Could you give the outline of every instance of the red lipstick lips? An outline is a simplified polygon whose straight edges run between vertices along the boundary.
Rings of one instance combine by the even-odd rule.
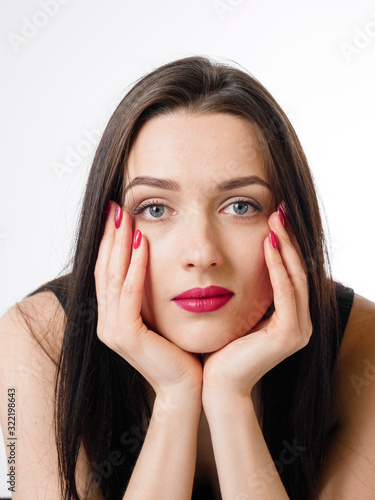
[[[225,288],[216,286],[212,286],[205,288],[194,288],[180,294],[173,299],[178,306],[185,310],[198,313],[207,312],[211,312],[221,308],[222,307],[227,304],[234,294],[233,292]]]

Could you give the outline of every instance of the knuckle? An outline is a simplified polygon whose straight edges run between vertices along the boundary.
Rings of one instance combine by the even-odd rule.
[[[300,272],[296,274],[296,278],[302,282],[302,283],[306,285],[308,283],[308,279],[306,274],[301,268],[301,270]]]
[[[109,287],[113,289],[115,288],[116,289],[121,286],[121,276],[119,272],[113,271],[109,271],[108,274],[107,279],[107,283]]]
[[[113,287],[107,287],[101,294],[99,299],[104,307],[108,307],[115,301],[117,289]]]
[[[294,297],[295,294],[293,285],[289,282],[285,282],[282,287],[282,295],[288,297],[288,298],[293,297]]]
[[[136,282],[130,281],[126,282],[125,280],[125,282],[122,289],[122,294],[125,295],[131,295],[135,293],[138,293],[141,289],[141,287]]]
[[[282,262],[276,262],[272,263],[272,265],[277,273],[280,270],[284,270],[284,266]]]
[[[129,295],[133,294],[134,290],[134,285],[131,283],[125,283],[122,290],[122,295]]]
[[[108,271],[107,278],[107,280],[109,283],[113,283],[117,281],[118,279],[118,274],[117,272],[112,270],[113,271]]]

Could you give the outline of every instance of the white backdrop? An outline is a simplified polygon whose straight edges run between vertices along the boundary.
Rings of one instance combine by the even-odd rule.
[[[302,142],[315,178],[321,203],[329,230],[334,277],[369,299],[375,301],[373,254],[375,243],[374,208],[375,24],[375,0],[189,0],[126,1],[114,0],[0,0],[1,105],[0,264],[1,273],[0,314],[39,285],[55,276],[65,263],[72,237],[90,163],[103,125],[134,81],[152,69],[171,60],[196,54],[209,56],[223,62],[235,61],[251,72],[271,93],[285,110]],[[0,466],[0,496],[7,494],[5,453],[1,445]]]

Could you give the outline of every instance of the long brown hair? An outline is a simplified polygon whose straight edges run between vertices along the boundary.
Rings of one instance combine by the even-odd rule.
[[[316,483],[325,450],[332,399],[333,369],[338,350],[338,317],[335,293],[314,184],[302,147],[288,118],[268,91],[252,76],[244,70],[196,56],[173,61],[158,68],[139,80],[121,101],[108,123],[96,152],[88,180],[69,274],[43,285],[28,296],[58,286],[65,296],[66,326],[56,382],[56,438],[64,499],[78,498],[75,480],[75,469],[80,443],[84,445],[92,470],[92,477],[98,483],[104,498],[113,500],[122,498],[141,447],[151,413],[146,398],[146,381],[126,361],[99,341],[96,333],[97,313],[94,272],[100,241],[104,230],[106,209],[110,199],[123,205],[127,160],[131,145],[142,124],[153,117],[182,110],[194,113],[227,113],[244,118],[255,125],[263,151],[265,173],[277,203],[284,201],[288,218],[301,249],[308,273],[309,295],[313,334],[308,345],[279,364],[261,379],[262,411],[262,430],[271,454],[290,498],[317,498]],[[297,450],[292,461],[282,462],[283,450]],[[113,460],[113,452],[119,452],[122,459]]]

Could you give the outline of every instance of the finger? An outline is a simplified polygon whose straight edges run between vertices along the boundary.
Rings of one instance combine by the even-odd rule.
[[[270,227],[274,232],[277,236],[279,247],[283,249],[283,251],[288,252],[289,249],[290,251],[291,258],[297,263],[301,264],[305,271],[306,270],[304,258],[296,238],[291,227],[290,223],[286,220],[286,228],[282,223],[279,216],[278,212],[274,212],[269,218],[268,222]]]
[[[107,297],[107,307],[109,316],[117,317],[121,291],[128,269],[130,260],[132,241],[132,219],[129,213],[117,205],[115,210],[114,231],[115,235],[107,269],[107,283],[106,287]]]
[[[274,212],[269,219],[269,227],[273,230],[277,237],[282,259],[285,260],[284,264],[285,264],[290,278],[294,286],[302,285],[308,295],[307,276],[305,262],[302,253],[295,236],[290,226],[288,230],[283,226],[277,213],[278,212]]]
[[[272,247],[271,241],[268,235],[264,242],[265,258],[270,277],[271,284],[273,289],[275,312],[280,323],[282,325],[287,329],[294,325],[294,323],[297,319],[297,310],[294,289],[284,265],[279,250]]]
[[[121,314],[129,324],[143,323],[142,319],[140,315],[141,311],[143,291],[148,257],[148,242],[141,232],[136,231],[135,238],[138,236],[139,247],[135,249],[133,246],[129,267],[127,271],[126,277],[122,287],[120,299],[120,306]]]
[[[98,305],[98,314],[99,316],[104,314],[106,298],[107,278],[107,272],[115,236],[115,226],[113,221],[115,204],[110,201],[107,216],[106,222],[102,238],[99,247],[94,273],[96,290]]]
[[[281,229],[279,236],[281,239],[285,239],[293,246],[297,253],[299,257],[303,267],[306,271],[305,261],[302,253],[294,233],[291,225],[288,219],[285,214],[285,207],[282,202],[277,209],[278,217],[276,215],[272,214],[274,220],[276,224],[276,228],[272,230],[280,231],[279,230],[280,227]],[[282,222],[280,226],[278,223],[278,219]]]
[[[309,292],[307,275],[305,267],[303,265],[304,261],[301,257],[301,252],[297,242],[292,244],[289,231],[294,239],[296,239],[291,229],[287,230],[281,222],[277,211],[270,216],[269,225],[274,232],[278,243],[280,255],[288,277],[293,287],[297,311],[298,324],[301,332],[308,332],[311,328],[311,319],[309,309]]]

